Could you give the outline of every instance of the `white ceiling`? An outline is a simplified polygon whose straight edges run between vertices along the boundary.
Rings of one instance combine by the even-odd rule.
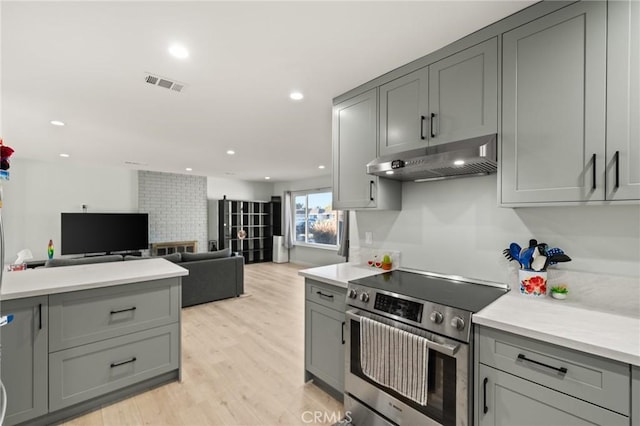
[[[193,174],[261,181],[268,175],[274,182],[328,174],[331,164],[331,98],[530,5],[532,1],[320,2],[297,1],[281,2],[148,2],[60,2],[2,1],[1,8],[2,135],[6,143],[16,149],[15,157],[181,173],[191,166]],[[188,84],[185,91],[178,93],[144,83],[146,71]],[[188,59],[177,60],[166,52],[171,42],[183,43],[191,53]],[[294,102],[287,96],[295,89],[304,92],[305,100]],[[48,123],[52,120],[63,120],[67,126],[57,128]],[[229,148],[237,151],[234,157],[224,154]],[[141,166],[125,165],[125,161],[145,163]],[[70,158],[59,158],[59,153],[70,153]]]

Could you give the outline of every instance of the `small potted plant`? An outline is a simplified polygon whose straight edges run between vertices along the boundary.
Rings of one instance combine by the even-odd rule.
[[[566,285],[562,284],[563,285],[553,286],[551,288],[551,295],[553,298],[560,299],[566,299],[567,295],[569,291]]]

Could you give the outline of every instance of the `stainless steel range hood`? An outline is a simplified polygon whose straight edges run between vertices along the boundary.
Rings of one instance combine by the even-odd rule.
[[[418,182],[476,175],[486,175],[497,171],[497,149],[496,134],[484,136],[417,149],[381,157],[367,164],[367,173],[391,179],[405,181],[418,181]]]

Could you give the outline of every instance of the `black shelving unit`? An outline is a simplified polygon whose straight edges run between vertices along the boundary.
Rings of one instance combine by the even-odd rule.
[[[225,198],[218,201],[219,235],[219,249],[230,247],[231,251],[241,253],[245,259],[245,263],[270,262],[273,256],[273,224],[272,220],[273,212],[272,202],[229,200]],[[247,233],[244,239],[238,238],[238,233],[241,229]]]

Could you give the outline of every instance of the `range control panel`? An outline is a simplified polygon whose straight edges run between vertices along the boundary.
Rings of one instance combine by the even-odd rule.
[[[449,337],[469,343],[471,327],[471,312],[447,306],[440,305],[427,301],[420,300],[406,296],[368,287],[353,285],[349,282],[346,301],[347,305],[365,310],[375,314],[397,320]]]

